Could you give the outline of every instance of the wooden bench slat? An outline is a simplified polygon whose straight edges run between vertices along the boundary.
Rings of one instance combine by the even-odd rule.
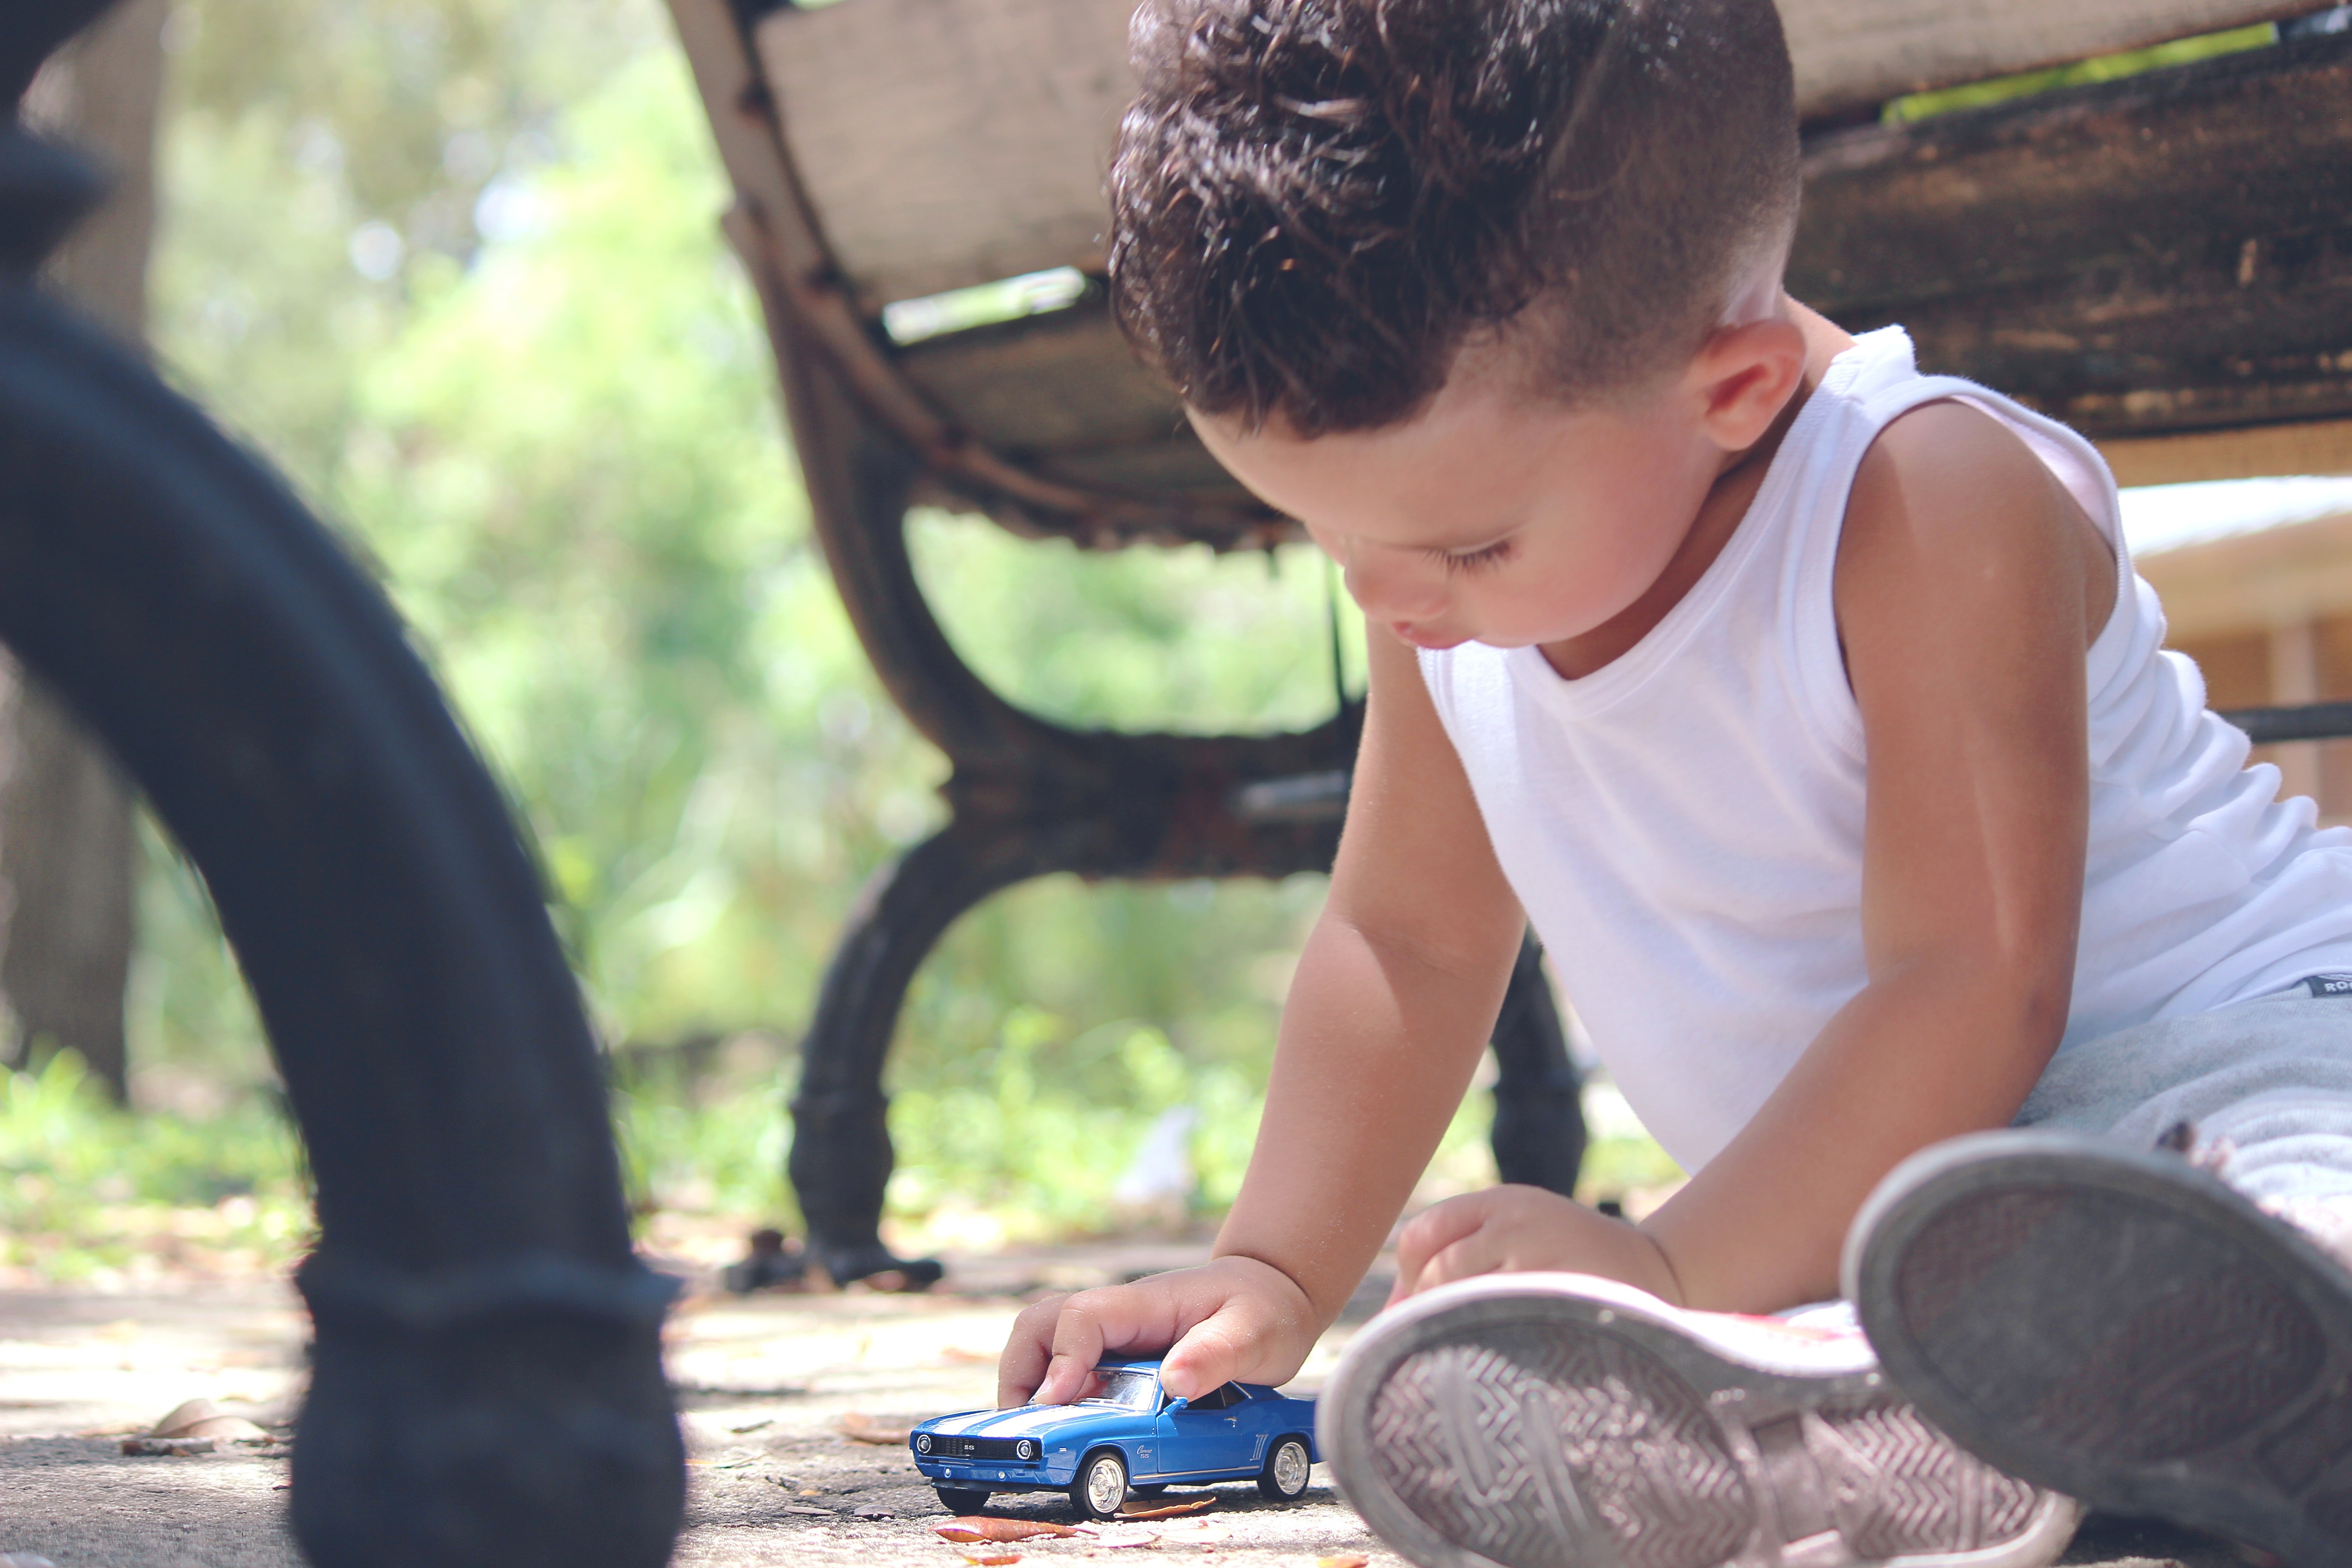
[[[1895,321],[1911,329],[1926,367],[1969,376],[2031,401],[2100,439],[2352,416],[2352,37],[2336,36],[1891,132],[1843,132],[1814,145],[1790,290],[1856,331]]]
[[[1248,493],[1223,469],[1190,432],[1157,442],[1059,455],[1040,464],[1047,475],[1069,482],[1099,487],[1113,492],[1141,496],[1171,495],[1200,502],[1215,500],[1241,506],[1250,500]]]
[[[830,242],[870,311],[887,303],[1062,265],[1098,269],[1105,213],[1101,182],[1119,115],[1134,89],[1125,54],[1131,0],[848,0],[814,11],[780,10],[761,22],[755,36],[764,71],[782,107],[788,140]],[[1783,0],[1804,112],[1811,116],[1864,108],[1900,94],[2313,11],[2321,0]]]
[[[1126,58],[1131,0],[848,0],[816,11],[781,10],[761,22],[754,37],[765,74],[782,107],[786,137],[831,244],[868,308],[1066,264],[1098,271],[1107,212],[1102,183],[1118,118],[1135,91]]]
[[[2028,398],[2105,441],[2352,416],[2352,38],[2326,38],[1900,130],[1840,132],[1814,142],[1803,225],[1790,274],[1792,291],[1857,331],[1896,321],[1912,330],[1925,362]],[[1029,457],[1151,442],[1179,431],[1181,416],[1171,389],[1136,362],[1098,301],[1065,313],[928,342],[900,354],[901,368],[950,416],[997,449]],[[2242,469],[2285,460],[2275,440],[2259,447],[2173,447],[2154,471]],[[2137,449],[2135,465],[2158,464],[2155,448]]]
[[[1801,111],[1809,119],[1868,108],[1906,94],[2131,50],[2187,37],[2290,17],[2323,8],[2323,0],[1779,0],[1794,60]]]
[[[951,418],[998,448],[1016,455],[1169,439],[1185,426],[1181,405],[1171,385],[1138,361],[1101,305],[1096,302],[1049,315],[929,341],[900,353],[899,367]]]

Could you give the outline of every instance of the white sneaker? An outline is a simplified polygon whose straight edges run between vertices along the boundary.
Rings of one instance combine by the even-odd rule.
[[[1847,1247],[1847,1285],[1893,1376],[1953,1434],[1994,1462],[2072,1491],[2100,1511],[2169,1520],[2273,1551],[2297,1568],[2352,1568],[2352,1275],[2316,1246],[2189,1161],[2078,1133],[2020,1129],[1958,1138],[1916,1154],[1889,1175],[1858,1215]]]
[[[1952,1443],[1887,1384],[1858,1329],[1683,1310],[1616,1281],[1568,1274],[1500,1274],[1465,1280],[1418,1296],[1371,1321],[1351,1342],[1318,1403],[1318,1445],[1339,1487],[1378,1535],[1424,1568],[2034,1568],[2053,1563],[2071,1540],[2081,1511],[2070,1500],[2006,1477]]]

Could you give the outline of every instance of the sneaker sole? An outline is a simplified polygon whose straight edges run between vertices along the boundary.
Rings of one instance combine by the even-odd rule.
[[[1341,1490],[1378,1535],[1424,1568],[2033,1568],[2053,1562],[2072,1537],[2080,1511],[2071,1500],[2000,1475],[1938,1433],[1851,1350],[1836,1372],[1759,1365],[1693,1338],[1664,1304],[1638,1291],[1584,1276],[1516,1274],[1470,1279],[1420,1296],[1376,1320],[1352,1341],[1318,1402],[1318,1444]]]
[[[1846,1284],[1889,1376],[1951,1435],[2002,1468],[2072,1494],[2097,1510],[2165,1519],[2269,1549],[2302,1568],[2352,1568],[2352,1281],[2320,1251],[2227,1186],[2169,1153],[2136,1152],[2083,1135],[2025,1131],[1974,1136],[1935,1147],[1895,1170],[1858,1215],[1848,1250]]]

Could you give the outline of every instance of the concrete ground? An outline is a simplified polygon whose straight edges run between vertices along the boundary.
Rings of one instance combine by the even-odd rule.
[[[846,1416],[882,1426],[992,1401],[994,1354],[1024,1298],[1043,1289],[1110,1281],[1190,1260],[1199,1246],[1077,1247],[963,1260],[942,1290],[920,1297],[860,1293],[690,1297],[671,1327],[671,1362],[692,1458],[688,1517],[674,1561],[682,1567],[963,1568],[963,1560],[932,1531],[945,1514],[899,1445],[854,1442],[841,1434]],[[292,1291],[276,1280],[199,1283],[139,1296],[49,1289],[0,1292],[0,1554],[34,1554],[66,1568],[292,1568],[300,1561],[284,1525],[286,1447],[223,1445],[219,1452],[173,1457],[126,1457],[121,1442],[187,1398],[211,1398],[226,1412],[283,1429],[299,1402],[305,1320]],[[1405,1568],[1369,1534],[1319,1470],[1303,1505],[1267,1505],[1249,1484],[1220,1487],[1208,1526],[1168,1531],[1153,1552],[1197,1558],[1203,1568],[1315,1568],[1318,1560],[1361,1554],[1372,1568]],[[2115,1568],[2237,1568],[2258,1560],[2229,1547],[2153,1528],[2100,1521],[2087,1530],[2065,1562]],[[1121,1554],[1081,1539],[1037,1539],[1015,1548],[1039,1568],[1054,1558]],[[1328,1337],[1293,1388],[1312,1393],[1352,1331],[1345,1321]],[[1043,1495],[998,1500],[1004,1514],[1068,1521],[1067,1501]]]

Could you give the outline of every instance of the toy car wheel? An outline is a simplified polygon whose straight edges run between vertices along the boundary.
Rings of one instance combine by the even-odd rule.
[[[1089,1456],[1082,1465],[1069,1494],[1078,1512],[1085,1518],[1100,1520],[1115,1517],[1127,1498],[1129,1473],[1122,1457],[1117,1451],[1105,1451]]]
[[[961,1515],[974,1513],[986,1505],[992,1494],[988,1490],[941,1486],[934,1489],[940,1503],[951,1513]]]
[[[1309,1454],[1306,1443],[1296,1436],[1278,1439],[1272,1447],[1257,1481],[1259,1491],[1267,1499],[1283,1501],[1297,1500],[1307,1488],[1310,1467]]]

